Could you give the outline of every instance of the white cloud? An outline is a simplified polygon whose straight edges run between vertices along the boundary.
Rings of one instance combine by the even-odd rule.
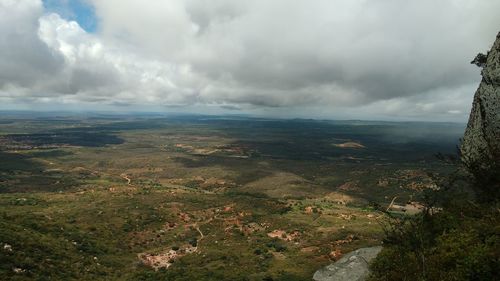
[[[68,21],[55,14],[45,14],[40,0],[0,0],[0,99],[8,103],[35,103],[43,98],[46,103],[63,104],[129,105],[142,108],[164,106],[219,106],[224,109],[281,114],[354,118],[376,116],[391,118],[427,119],[431,116],[445,120],[464,120],[469,108],[474,90],[479,80],[479,71],[467,63],[475,54],[488,48],[498,31],[500,1],[484,1],[449,0],[437,2],[429,0],[413,1],[322,0],[314,1],[257,0],[253,1],[213,0],[179,0],[157,1],[123,0],[91,1],[99,19],[99,31],[94,34],[87,33],[76,22]]]
[[[38,81],[48,78],[51,72],[57,72],[62,65],[62,59],[60,55],[49,48],[38,39],[38,20],[43,11],[41,2],[33,0],[20,1],[10,0],[0,0],[0,88],[11,88],[15,86],[22,87],[30,87]]]
[[[18,6],[10,6],[10,12],[18,13],[15,21],[29,20],[22,16],[29,15],[30,25],[22,28],[34,33],[27,35],[30,40],[21,40],[13,42],[26,44],[20,48],[23,53],[16,57],[16,61],[27,64],[20,70],[5,67],[1,70],[12,71],[12,77],[2,75],[4,85],[1,89],[1,97],[8,100],[16,99],[30,102],[75,103],[82,102],[102,104],[185,104],[190,103],[197,83],[196,76],[192,74],[188,64],[170,64],[154,60],[149,60],[128,51],[120,49],[119,45],[104,44],[98,36],[86,33],[75,21],[66,21],[56,14],[43,15],[39,6],[35,5],[26,7],[37,11],[36,13],[27,13]],[[52,55],[41,55],[40,59],[46,59],[38,65],[31,61],[24,61],[24,56],[39,54],[42,50]],[[21,75],[26,71],[36,70],[39,66],[39,73],[25,77]],[[52,63],[58,67],[49,68]]]

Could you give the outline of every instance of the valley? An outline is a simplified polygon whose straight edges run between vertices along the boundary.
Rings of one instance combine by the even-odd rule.
[[[404,213],[418,212],[418,203],[425,190],[436,188],[434,178],[452,172],[455,166],[438,160],[436,153],[453,154],[463,129],[463,124],[443,123],[295,120],[208,116],[104,115],[19,116],[5,113],[0,118],[0,274],[11,280],[250,280],[309,280],[314,271],[356,248],[380,245],[384,234],[380,224],[385,215],[375,207],[380,206]]]

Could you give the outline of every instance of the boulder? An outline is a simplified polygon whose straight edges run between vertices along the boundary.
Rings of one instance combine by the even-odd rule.
[[[334,263],[316,271],[313,277],[313,280],[318,281],[364,281],[369,275],[369,264],[378,254],[382,249],[381,245],[375,247],[363,248],[350,252]]]

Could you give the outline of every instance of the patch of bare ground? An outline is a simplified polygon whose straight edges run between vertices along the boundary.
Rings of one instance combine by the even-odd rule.
[[[250,212],[239,212],[234,209],[235,205],[231,204],[232,205],[225,206],[220,214],[221,215],[216,217],[222,220],[222,226],[226,235],[232,235],[234,230],[238,230],[242,235],[248,236],[252,234],[257,232],[261,232],[269,228],[269,224],[265,223],[245,222],[245,218],[253,214]]]
[[[316,209],[312,206],[308,206],[304,208],[304,212],[307,214],[312,214],[315,210]]]
[[[352,142],[346,142],[338,144],[332,144],[335,146],[341,148],[348,148],[361,149],[366,148],[365,146],[357,142],[354,142],[350,141]]]
[[[289,242],[297,240],[300,236],[300,232],[296,230],[293,231],[289,233],[283,230],[277,229],[267,233],[267,236],[271,238],[276,238],[285,241]]]
[[[309,247],[304,247],[300,249],[300,252],[305,253],[315,253],[319,252],[320,248],[317,246],[307,246]]]
[[[343,191],[356,191],[360,189],[357,182],[353,181],[348,181],[338,187],[338,190]]]
[[[342,239],[341,239],[334,241],[334,244],[337,246],[344,244],[348,244],[353,242],[354,240],[358,240],[358,239],[354,234],[350,234],[346,236],[346,238]]]
[[[126,174],[121,174],[120,176],[125,180],[127,181],[127,185],[131,185],[131,178]]]
[[[325,194],[327,190],[295,174],[286,172],[275,172],[277,173],[264,177],[237,188],[244,192],[265,194],[271,197],[278,198],[287,198],[310,197],[319,196]]]
[[[328,256],[331,257],[329,258],[335,261],[341,258],[343,255],[342,251],[339,249],[335,249],[331,251]]]
[[[210,177],[206,178],[198,175],[199,176],[195,176],[188,178],[183,178],[161,179],[159,180],[160,184],[186,186],[200,188],[204,190],[208,190],[214,192],[220,192],[224,191],[229,188],[236,186],[234,182],[228,180],[215,177]]]
[[[340,215],[339,213],[339,218],[343,219],[344,220],[351,220],[356,218],[357,217],[353,214],[347,214],[341,213]]]
[[[175,261],[177,259],[189,254],[195,253],[198,251],[197,246],[193,246],[188,244],[182,246],[176,250],[172,249],[168,250],[158,253],[141,253],[137,255],[139,259],[143,264],[152,268],[156,271],[161,268],[169,268]]]
[[[355,200],[353,197],[339,192],[330,192],[324,196],[324,199],[336,203],[340,205],[346,205],[346,204],[354,202]]]
[[[228,157],[249,158],[248,154],[252,152],[246,147],[239,146],[233,145],[219,145],[204,147],[196,147],[192,145],[182,143],[178,143],[173,146],[176,148],[184,150],[184,151],[194,155],[211,155],[217,153],[227,155]]]
[[[82,176],[97,176],[101,174],[97,171],[85,168],[85,167],[78,166],[69,170],[70,173],[74,173],[79,175]]]
[[[395,199],[394,198],[388,207],[387,210],[388,211],[399,213],[403,213],[412,215],[417,214],[421,212],[425,209],[424,205],[418,202],[414,201],[409,201],[404,204],[399,204],[395,203]],[[438,212],[442,209],[435,207],[430,210],[432,212]]]

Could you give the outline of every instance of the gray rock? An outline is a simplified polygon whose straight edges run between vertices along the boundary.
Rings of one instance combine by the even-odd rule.
[[[374,259],[382,249],[381,245],[376,247],[362,248],[349,253],[336,262],[316,271],[313,277],[313,280],[318,281],[364,281],[369,275],[369,262]]]
[[[460,150],[462,155],[462,159],[465,164],[470,167],[474,167],[476,173],[479,175],[491,168],[492,164],[500,162],[500,33],[498,33],[496,40],[491,49],[486,56],[483,55],[479,64],[474,62],[480,61],[477,58],[472,62],[482,67],[482,80],[474,96],[472,109],[470,115],[467,127]]]

